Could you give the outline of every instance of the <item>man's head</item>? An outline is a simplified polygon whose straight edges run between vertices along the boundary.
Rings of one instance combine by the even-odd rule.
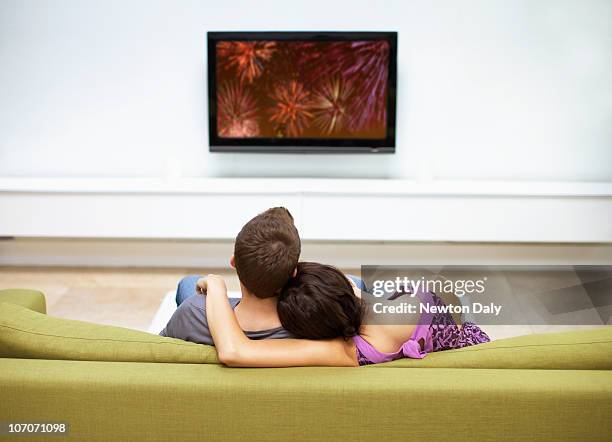
[[[247,290],[259,298],[266,298],[278,295],[281,289],[294,273],[299,259],[301,248],[300,239],[292,217],[289,211],[283,207],[274,207],[252,218],[241,230],[236,238],[233,261],[240,281]]]

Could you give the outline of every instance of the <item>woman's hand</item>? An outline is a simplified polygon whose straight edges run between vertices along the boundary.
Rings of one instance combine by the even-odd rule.
[[[224,279],[219,275],[214,274],[210,274],[205,277],[198,279],[196,285],[196,289],[197,293],[202,294],[207,294],[210,290],[214,293],[227,293],[226,285]]]

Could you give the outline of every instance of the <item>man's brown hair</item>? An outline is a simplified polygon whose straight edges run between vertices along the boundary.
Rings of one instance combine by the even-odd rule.
[[[276,296],[292,275],[299,259],[301,248],[301,242],[291,214],[285,207],[276,207],[267,210],[250,220],[241,230],[236,238],[234,250],[235,265],[239,280],[251,293],[260,298]]]

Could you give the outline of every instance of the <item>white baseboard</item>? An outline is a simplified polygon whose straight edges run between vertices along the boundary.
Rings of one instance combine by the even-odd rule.
[[[612,264],[612,244],[525,244],[433,243],[365,242],[341,242],[303,241],[301,259],[329,263],[343,268],[354,269],[367,264],[441,265],[462,264],[564,264],[568,265],[591,264]],[[48,239],[20,239],[0,240],[0,265],[11,266],[92,266],[115,267],[171,267],[212,268],[227,267],[233,250],[233,241],[136,240]]]

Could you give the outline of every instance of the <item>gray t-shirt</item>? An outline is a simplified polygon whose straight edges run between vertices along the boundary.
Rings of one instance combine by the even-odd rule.
[[[201,344],[214,345],[207,321],[205,299],[205,295],[195,295],[189,297],[180,304],[172,316],[165,328],[160,333],[161,336],[171,337]],[[282,327],[272,329],[257,331],[245,331],[245,334],[251,339],[280,339],[292,337],[290,333]],[[239,304],[240,299],[234,298],[228,298],[233,309]]]

